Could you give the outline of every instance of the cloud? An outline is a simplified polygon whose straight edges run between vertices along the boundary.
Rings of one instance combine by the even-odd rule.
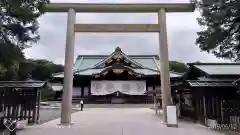
[[[122,48],[122,50],[128,54],[159,54],[159,49],[158,33],[85,33],[77,33],[75,37],[75,57],[79,54],[110,54],[118,46]],[[195,45],[196,33],[200,28],[196,20],[199,13],[196,12],[192,13],[167,13],[167,23],[169,51],[169,59],[187,62],[203,61],[208,62],[224,62],[224,60],[215,59],[217,58],[204,52],[200,52],[200,49]],[[40,26],[39,30],[41,38],[38,44],[35,45],[31,48],[25,50],[25,53],[28,58],[42,58],[63,64],[64,60],[66,37],[66,21],[67,15],[63,13],[48,13],[39,18]],[[143,14],[114,14],[82,13],[77,15],[76,22],[79,23],[157,23],[157,14],[153,13]],[[91,3],[112,3],[116,2],[121,3],[143,3],[150,2],[154,3],[158,2],[186,2],[189,0],[166,0],[164,1],[156,0],[96,0],[91,0]],[[55,0],[52,2],[65,2],[68,0]],[[89,0],[84,0],[78,1],[74,0],[73,2],[89,2]]]

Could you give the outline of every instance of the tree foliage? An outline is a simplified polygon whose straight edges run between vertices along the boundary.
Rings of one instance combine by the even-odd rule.
[[[1,0],[0,3],[0,44],[4,43],[17,45],[18,47],[22,49],[26,47],[27,43],[34,42],[36,42],[39,38],[38,31],[38,23],[37,18],[43,14],[44,13],[43,8],[44,4],[50,3],[49,2],[49,0]]]
[[[170,71],[172,71],[180,73],[184,73],[188,71],[188,68],[185,63],[180,62],[176,61],[170,61],[169,64]]]
[[[62,72],[63,72],[63,66],[61,65],[53,64],[55,63],[45,60],[41,59],[37,60],[28,59],[20,64],[19,73],[19,79],[25,80],[23,79],[31,78],[35,80],[45,80],[50,79],[50,78],[53,73]]]
[[[44,12],[43,8],[45,4],[49,3],[49,0],[0,0],[0,66],[0,78],[6,80],[14,80],[18,79],[19,64],[25,60],[22,50],[27,47],[32,43],[34,43],[39,40],[38,29],[38,23],[37,18],[43,14]]]
[[[206,51],[212,53],[217,57],[221,58],[225,58],[233,60],[237,60],[240,56],[240,17],[240,1],[238,0],[220,0],[217,2],[204,3],[200,2],[198,4],[201,13],[201,17],[197,19],[199,23],[203,27],[202,31],[198,32],[198,37],[196,41],[197,45],[199,46],[202,51]],[[206,1],[208,0],[204,0],[202,1]]]
[[[32,72],[32,78],[39,80],[42,80],[49,79],[53,73],[62,72],[63,72],[63,66],[61,65],[57,65],[52,62],[50,62],[46,60],[35,60],[33,61],[35,66],[35,67],[33,71]]]
[[[16,46],[12,44],[3,43],[1,44],[0,45],[0,67],[1,73],[0,78],[3,77],[6,79],[8,79],[12,80],[16,79],[18,70],[18,66],[19,62],[23,61],[24,60],[24,56],[20,49]]]
[[[3,78],[4,77],[7,70],[8,69],[4,68],[0,63],[0,78]]]
[[[63,65],[55,64],[53,62],[41,59],[36,60],[30,59],[28,59],[23,61],[18,64],[12,64],[9,69],[4,68],[0,63],[0,80],[24,80],[28,79],[39,80],[45,80],[43,81],[50,79],[51,75],[54,73],[63,72]]]

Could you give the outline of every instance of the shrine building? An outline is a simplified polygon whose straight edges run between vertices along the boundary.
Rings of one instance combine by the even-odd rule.
[[[85,99],[85,103],[152,103],[154,99],[152,95],[157,94],[160,98],[160,90],[161,86],[160,81],[160,63],[159,56],[155,55],[128,55],[123,52],[118,46],[114,52],[109,55],[79,55],[76,60],[74,65],[73,86],[73,100]],[[62,88],[64,76],[64,73],[57,73],[52,76],[52,87],[56,94],[55,98],[61,100]],[[171,87],[178,83],[182,81],[183,74],[178,73],[169,71],[169,75],[170,73]],[[173,86],[172,89],[173,92]]]

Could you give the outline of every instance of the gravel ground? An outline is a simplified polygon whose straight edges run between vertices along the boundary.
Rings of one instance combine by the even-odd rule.
[[[52,134],[61,135],[225,135],[222,133],[216,132],[207,128],[202,127],[197,124],[188,122],[178,122],[178,128],[171,127],[167,127],[161,123],[161,118],[157,117],[151,109],[147,108],[86,108],[83,112],[79,112],[75,113],[72,117],[74,124],[70,127],[64,127],[56,128],[56,126],[60,121],[58,120],[52,121],[34,128],[29,128],[29,129],[18,132],[17,135],[54,135]]]
[[[53,109],[40,108],[40,112],[39,110],[40,116],[40,124],[50,121],[55,119],[60,118],[61,110],[56,108],[55,110],[55,108]],[[77,112],[76,110],[73,110],[72,113]]]
[[[84,108],[151,108],[154,106],[151,104],[86,104],[85,103]],[[55,119],[60,118],[61,110],[58,108],[40,108],[40,124],[50,121]],[[55,104],[55,105],[60,107],[59,103]],[[72,113],[77,112],[77,110],[73,110]],[[73,107],[76,107],[76,104],[74,104]]]
[[[84,108],[151,108],[155,105],[151,104],[84,104]],[[44,106],[57,107],[61,107],[61,103],[59,102],[43,102],[46,103],[41,105]],[[72,107],[75,108],[79,108],[79,104],[72,104]]]
[[[52,109],[51,107],[51,109],[47,108],[40,108],[39,112],[40,114],[40,123],[38,124],[42,124],[50,121],[56,119],[60,118],[61,110],[56,108]],[[10,135],[9,131],[5,130],[7,131],[4,131],[4,133],[0,132],[0,135]],[[72,113],[77,112],[77,110],[72,110]]]

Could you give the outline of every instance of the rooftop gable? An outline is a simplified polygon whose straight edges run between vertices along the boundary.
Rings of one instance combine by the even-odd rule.
[[[140,63],[139,63],[135,61],[128,56],[124,53],[122,52],[121,48],[117,47],[114,52],[103,60],[94,65],[94,67],[103,67],[105,63],[113,58],[124,58],[128,61],[131,62],[134,67],[144,68],[143,67]]]
[[[90,68],[101,68],[107,60],[111,59],[116,53],[116,50],[117,52],[117,54],[119,54],[130,62],[134,65],[135,65],[135,68],[145,68],[153,70],[158,70],[157,64],[155,63],[160,63],[159,61],[159,57],[156,55],[127,55],[120,50],[117,50],[121,48],[116,48],[115,52],[109,55],[80,55],[78,56],[74,66],[74,70],[77,71],[79,71]]]

